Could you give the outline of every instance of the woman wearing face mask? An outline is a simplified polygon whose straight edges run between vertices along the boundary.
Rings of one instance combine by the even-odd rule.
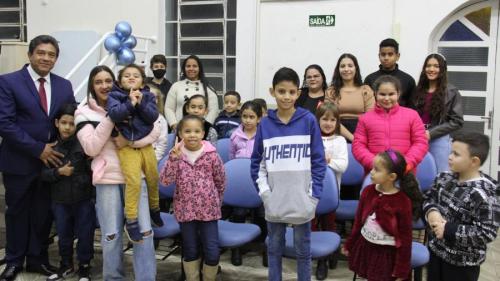
[[[150,68],[154,76],[155,77],[146,77],[145,85],[150,83],[156,86],[161,92],[163,96],[163,100],[166,100],[166,96],[172,85],[172,83],[168,80],[165,77],[167,65],[167,61],[165,55],[157,54],[152,57],[150,61]]]

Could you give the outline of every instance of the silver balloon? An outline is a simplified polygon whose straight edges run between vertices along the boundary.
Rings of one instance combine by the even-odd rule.
[[[131,35],[123,41],[122,42],[122,46],[131,49],[135,48],[135,47],[137,44],[137,39],[132,35]]]
[[[121,21],[117,23],[115,27],[115,31],[118,37],[123,40],[127,38],[132,34],[132,30],[131,26],[128,22],[124,21]]]
[[[122,42],[121,41],[115,34],[111,34],[105,39],[104,44],[105,49],[110,52],[115,52],[119,50],[121,46]]]
[[[135,60],[135,55],[133,51],[128,48],[124,47],[122,47],[116,54],[117,58],[117,61],[119,65],[127,65],[133,63]]]

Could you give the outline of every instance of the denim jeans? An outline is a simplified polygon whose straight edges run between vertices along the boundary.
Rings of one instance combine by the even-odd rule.
[[[437,168],[438,173],[449,170],[448,158],[451,151],[451,140],[449,134],[444,136],[440,137],[433,140],[429,143],[429,151],[433,156],[435,160]]]
[[[103,278],[105,281],[112,280],[126,280],[123,265],[123,243],[122,239],[123,235],[124,219],[124,185],[111,184],[103,185],[96,185],[96,209],[101,230],[102,237],[101,242],[103,254]],[[156,265],[155,252],[153,242],[153,234],[150,219],[147,190],[146,184],[142,180],[138,212],[138,220],[141,232],[143,233],[151,231],[150,235],[143,237],[143,243],[133,245],[133,264],[135,280],[148,281],[154,281],[156,278]]]
[[[204,263],[211,266],[219,265],[219,251],[218,228],[217,220],[213,221],[192,221],[180,223],[181,234],[182,236],[182,248],[184,261],[188,262],[196,260],[201,257],[199,251],[200,239],[202,244]]]
[[[268,263],[269,281],[282,281],[282,258],[285,247],[285,233],[287,224],[283,223],[276,223],[268,222]],[[311,221],[303,224],[293,226],[294,236],[294,246],[296,254],[297,264],[297,281],[307,281],[311,280],[311,251],[310,247],[311,225]]]
[[[88,264],[93,257],[94,249],[93,243],[95,227],[95,204],[90,200],[84,200],[77,203],[72,204],[52,203],[52,207],[58,238],[59,253],[61,257],[61,264],[72,266],[73,264],[73,245],[74,237],[78,238],[77,247],[77,257],[80,264]]]

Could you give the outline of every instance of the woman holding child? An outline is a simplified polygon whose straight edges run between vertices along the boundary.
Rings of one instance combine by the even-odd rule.
[[[115,81],[114,73],[106,66],[95,66],[90,73],[88,85],[88,101],[75,112],[75,121],[77,128],[77,136],[86,154],[93,158],[91,165],[93,173],[92,179],[96,189],[96,210],[102,235],[101,242],[103,254],[103,280],[126,280],[123,266],[123,244],[122,240],[124,217],[124,188],[125,180],[123,176],[117,154],[117,149],[127,145],[128,141],[121,136],[113,137],[112,132],[115,125],[107,115],[107,99]],[[143,235],[143,243],[133,245],[133,265],[136,280],[155,280],[156,272],[156,263],[153,242],[153,234],[150,219],[147,190],[144,180],[142,180],[141,189],[141,195],[138,206],[138,219],[140,231]],[[139,147],[153,143],[159,134],[159,129],[156,124],[153,130],[148,136],[133,143],[132,147]]]

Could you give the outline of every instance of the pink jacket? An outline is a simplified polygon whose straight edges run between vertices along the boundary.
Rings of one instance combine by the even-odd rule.
[[[116,151],[116,147],[111,138],[111,132],[114,127],[114,123],[106,116],[107,112],[102,107],[98,106],[95,100],[90,98],[85,106],[79,107],[75,113],[75,124],[83,126],[77,133],[77,136],[85,153],[89,156],[93,157],[91,167],[93,174],[93,184],[124,184],[125,180],[121,171],[119,160]],[[142,147],[152,143],[157,139],[160,134],[160,129],[155,122],[155,127],[149,135],[142,139],[134,142],[134,147]]]
[[[255,136],[249,139],[243,130],[243,126],[239,125],[237,129],[233,132],[230,138],[229,159],[242,158],[250,158],[252,154],[255,140]]]
[[[195,161],[194,165],[190,163],[184,154],[179,158],[170,153],[169,157],[166,164],[160,174],[160,181],[165,185],[176,184],[173,200],[174,214],[178,222],[186,222],[195,220],[204,221],[211,221],[221,219],[221,209],[223,194],[225,187],[225,171],[222,161],[218,155],[215,148],[211,143],[203,140],[203,151],[200,157]]]
[[[391,148],[398,151],[403,154],[408,165],[414,168],[421,162],[428,150],[428,142],[425,133],[424,126],[417,112],[411,109],[397,105],[392,108],[387,112],[381,107],[377,105],[374,109],[362,115],[359,120],[354,136],[352,147],[352,151],[354,156],[368,172],[372,167],[374,157],[379,153]]]

